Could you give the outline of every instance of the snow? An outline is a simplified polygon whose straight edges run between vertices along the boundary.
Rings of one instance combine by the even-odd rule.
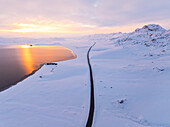
[[[15,86],[0,93],[0,126],[5,127],[55,127],[84,127],[86,124],[89,108],[89,97],[90,87],[88,65],[87,66],[86,54],[89,47],[95,42],[97,43],[93,48],[90,54],[93,71],[95,88],[95,113],[93,127],[110,127],[114,126],[119,127],[142,127],[146,126],[153,127],[170,127],[170,102],[169,98],[170,80],[170,38],[169,30],[166,30],[158,25],[150,24],[131,33],[96,34],[79,38],[70,38],[57,41],[54,39],[47,42],[49,43],[39,40],[34,44],[43,45],[56,45],[58,44],[66,47],[72,50],[77,56],[77,58],[69,61],[58,62],[58,66],[50,65],[45,65],[33,75],[29,77]]]
[[[148,24],[150,25],[146,25],[141,28],[138,28],[134,31],[137,32],[149,32],[147,31],[154,32],[166,32],[166,29],[162,28],[160,25],[152,24]]]

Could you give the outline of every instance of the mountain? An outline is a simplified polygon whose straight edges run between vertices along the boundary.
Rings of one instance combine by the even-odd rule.
[[[146,25],[141,28],[136,29],[135,32],[164,32],[167,30],[163,28],[159,25],[153,24],[148,24],[150,25]]]

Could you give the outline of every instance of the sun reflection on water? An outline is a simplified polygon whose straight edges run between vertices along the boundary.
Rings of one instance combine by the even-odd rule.
[[[0,70],[0,91],[6,89],[22,80],[32,74],[34,74],[31,72],[36,72],[40,67],[46,63],[52,62],[56,62],[73,59],[77,57],[76,56],[71,50],[61,46],[39,46],[31,45],[27,44],[29,45],[20,45],[4,46],[0,47],[0,56],[1,58],[0,63],[1,67]]]
[[[30,73],[35,69],[33,65],[33,57],[30,50],[30,46],[28,45],[21,45],[21,49],[20,47],[21,51],[21,57],[22,63],[23,63],[25,67],[26,73]]]
[[[42,46],[24,45],[20,45],[19,48],[20,53],[19,54],[22,65],[24,69],[25,73],[29,74],[33,72],[33,71],[37,69],[42,65],[48,62],[56,62],[66,60],[73,59],[77,57],[70,49],[64,47],[58,46]]]

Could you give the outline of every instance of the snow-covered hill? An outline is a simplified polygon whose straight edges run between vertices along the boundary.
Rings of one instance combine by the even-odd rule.
[[[170,127],[170,120],[168,116],[170,115],[169,108],[170,101],[168,99],[169,93],[166,89],[170,89],[170,77],[169,79],[170,71],[170,37],[169,30],[164,30],[161,26],[152,24],[137,29],[131,33],[126,33],[112,34],[106,41],[100,40],[102,41],[95,40],[98,46],[94,49],[92,54],[95,55],[92,57],[96,86],[96,97],[97,109],[96,122],[95,127],[106,126],[110,127],[114,125],[120,127],[139,127],[143,126],[160,127]],[[123,104],[119,103],[123,101]]]
[[[170,50],[170,30],[167,30],[158,25],[152,24],[148,24],[150,25],[146,25],[141,28],[137,28],[134,32],[128,33],[121,33],[105,34],[101,34],[91,35],[84,38],[85,39],[88,41],[97,41],[95,42],[101,41],[108,45],[108,44],[113,46],[116,47],[121,47],[126,49],[133,50],[133,52],[139,55],[156,57],[157,56],[166,55],[164,54],[169,54]]]
[[[86,57],[88,48],[96,41],[96,45],[93,48],[90,55],[94,78],[95,92],[95,111],[93,127],[145,127],[170,127],[170,98],[170,77],[170,30],[166,30],[158,25],[151,24],[135,30],[134,32],[128,33],[98,34],[77,38],[72,38],[56,41],[55,39],[45,42],[37,41],[36,44],[42,45],[46,44],[53,45],[62,45],[69,48],[74,51],[77,56],[77,59],[61,62],[60,61],[57,67],[51,66],[44,66],[32,76],[21,82],[17,85],[7,90],[0,93],[0,126],[5,127],[48,127],[56,126],[61,127],[84,127],[86,123],[89,109],[89,96],[90,94],[89,75]]]

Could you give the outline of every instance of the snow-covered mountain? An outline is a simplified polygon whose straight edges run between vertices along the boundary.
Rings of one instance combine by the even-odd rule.
[[[153,32],[151,33],[155,32],[157,33],[161,32],[159,33],[166,32],[166,30],[159,25],[153,24],[148,24],[150,25],[146,25],[141,28],[138,28],[134,31],[137,32],[142,32],[140,33],[145,32]]]
[[[141,28],[137,28],[134,32],[128,33],[124,33],[118,32],[120,33],[104,34],[100,34],[90,35],[85,38],[88,39],[92,41],[103,40],[109,40],[113,42],[114,43],[125,44],[125,42],[131,42],[133,44],[141,43],[150,42],[151,46],[154,42],[169,42],[170,40],[170,30],[167,30],[163,28],[159,25],[153,24],[148,24],[150,25],[146,25]]]
[[[146,25],[141,28],[137,28],[134,32],[128,33],[122,33],[104,34],[99,34],[91,35],[85,38],[86,39],[89,41],[105,41],[109,44],[111,44],[115,46],[130,47],[134,49],[134,50],[140,48],[140,51],[144,53],[143,54],[146,55],[151,53],[151,55],[160,55],[164,54],[170,50],[170,30],[167,30],[163,28],[159,25],[153,24],[148,24],[150,25]],[[144,48],[144,47],[148,47],[149,48]],[[147,53],[148,54],[144,54],[145,53]],[[146,51],[147,49],[147,52]]]
[[[152,25],[146,25],[142,28],[139,28],[137,29],[133,32],[132,33],[124,34],[115,39],[116,38],[112,38],[113,42],[116,42],[120,44],[125,44],[125,42],[129,42],[133,44],[139,44],[137,43],[143,44],[147,46],[154,46],[152,45],[156,46],[158,44],[163,43],[168,43],[168,42],[170,39],[169,31],[165,30],[165,29],[158,25],[150,24]],[[164,46],[163,44],[161,45]]]

